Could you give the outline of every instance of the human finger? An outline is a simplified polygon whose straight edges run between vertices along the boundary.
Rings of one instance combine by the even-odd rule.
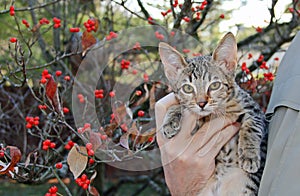
[[[162,124],[166,113],[169,107],[173,105],[178,104],[178,102],[175,97],[174,93],[170,93],[158,101],[156,102],[155,107],[155,113],[156,125],[157,129],[161,129],[160,128]]]
[[[213,136],[214,136],[221,130],[235,122],[236,119],[233,119],[229,118],[222,116],[224,117],[221,117],[215,118],[203,124],[203,126],[198,130],[194,136],[196,138],[192,138],[196,140],[201,144],[199,146],[201,147],[205,145],[206,145],[206,143],[210,141]]]
[[[197,155],[201,157],[207,156],[206,157],[214,160],[216,156],[217,156],[224,145],[237,133],[240,128],[240,124],[239,123],[235,123],[226,127],[220,131],[216,132],[216,134],[212,136],[208,142],[205,145],[198,149]]]

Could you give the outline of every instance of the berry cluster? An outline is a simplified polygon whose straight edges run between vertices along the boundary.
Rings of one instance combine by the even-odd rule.
[[[270,72],[262,74],[264,75],[265,82],[266,81],[273,81],[274,79],[274,74]]]
[[[136,42],[133,47],[133,50],[141,50],[141,46],[139,42]]]
[[[85,101],[85,99],[83,95],[82,94],[78,94],[77,96],[79,100],[80,103],[84,103]]]
[[[53,28],[56,28],[54,29],[59,28],[61,27],[61,20],[59,18],[55,17],[54,16],[53,20],[54,25]]]
[[[15,9],[13,5],[11,5],[10,8],[10,15],[13,16],[15,15]]]
[[[104,98],[104,93],[103,95],[104,91],[105,90],[101,89],[97,90],[97,88],[94,92],[96,98],[100,98],[100,99]]]
[[[38,116],[34,117],[30,117],[28,115],[25,119],[27,123],[26,126],[26,128],[30,129],[31,128],[34,126],[38,126],[39,124],[39,120],[40,120]]]
[[[68,29],[70,30],[69,31],[72,33],[76,33],[80,31],[80,28],[78,27],[72,27]]]
[[[50,148],[52,148],[52,149],[56,147],[56,145],[53,141],[52,143],[49,139],[47,139],[44,141],[43,141],[42,145],[43,143],[42,149],[46,151]]]
[[[94,156],[94,152],[92,143],[87,143],[86,146],[88,156]]]
[[[109,33],[110,34],[106,36],[106,40],[110,41],[109,40],[119,37],[118,36],[118,34],[112,31]]]
[[[263,61],[264,60],[264,56],[262,55],[261,54],[257,61],[259,63]]]
[[[87,176],[88,175],[84,174],[83,175],[75,180],[76,184],[77,184],[85,190],[87,190],[89,185],[90,185],[90,181]]]
[[[43,84],[47,83],[47,79],[50,79],[52,76],[47,69],[44,69],[42,73],[42,77],[41,78],[40,83]]]
[[[84,127],[81,127],[77,130],[79,134],[83,134],[86,130],[91,128],[91,127],[90,123],[86,123],[85,122]]]
[[[123,59],[121,61],[121,69],[128,69],[131,63],[130,61]]]
[[[188,21],[189,23],[191,19],[189,17],[185,16],[184,18],[183,16],[183,20],[188,23]]]
[[[241,67],[242,71],[243,71],[247,74],[251,73],[250,72],[250,71],[247,66],[246,62],[243,62]]]
[[[41,25],[45,25],[50,23],[50,22],[47,18],[43,18],[39,20],[39,24]]]
[[[28,29],[30,26],[27,20],[23,19],[22,22],[22,24],[26,26]]]
[[[97,30],[96,23],[95,19],[91,18],[93,19],[88,19],[88,21],[83,23],[85,24],[84,25],[88,33],[89,32],[93,31],[96,32]]]
[[[69,142],[63,147],[67,150],[70,150],[74,145],[75,143],[71,140],[67,141]]]
[[[261,69],[265,69],[268,70],[270,68],[266,65],[266,61],[263,61],[261,65],[260,66]]]
[[[41,110],[46,110],[47,108],[47,106],[45,105],[40,104],[39,106],[38,104],[38,108]]]
[[[160,33],[157,31],[156,30],[155,35],[158,40],[163,40],[164,39],[164,35]]]
[[[57,196],[57,194],[58,188],[55,186],[51,186],[53,187],[50,187],[48,191],[45,195],[46,196]]]

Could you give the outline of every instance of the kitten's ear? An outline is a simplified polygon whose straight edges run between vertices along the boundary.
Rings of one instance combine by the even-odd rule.
[[[213,60],[218,62],[222,66],[226,65],[225,66],[225,69],[230,72],[233,73],[234,73],[236,68],[237,62],[237,44],[234,35],[230,32],[224,36],[213,53]]]
[[[176,80],[179,72],[180,72],[180,70],[187,66],[187,64],[183,56],[176,50],[172,47],[166,43],[160,42],[159,45],[159,52],[161,60],[164,66],[164,70],[165,74],[169,81]]]

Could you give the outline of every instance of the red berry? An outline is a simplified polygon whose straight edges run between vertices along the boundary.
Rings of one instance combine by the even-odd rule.
[[[136,97],[137,96],[141,96],[142,95],[142,91],[138,90],[135,92]]]
[[[95,160],[91,158],[89,160],[89,164],[92,165],[95,163]]]
[[[45,84],[47,81],[48,80],[44,77],[42,77],[40,81],[41,84]]]
[[[222,13],[220,16],[221,19],[224,19],[225,17],[224,13],[223,15]]]
[[[59,71],[55,71],[57,72],[55,73],[57,77],[61,75],[62,75],[62,71],[58,70]]]
[[[190,22],[190,18],[186,16],[187,17],[185,17],[182,19],[186,22]]]
[[[81,181],[86,181],[87,179],[87,175],[85,174],[84,173],[81,177]]]
[[[89,189],[88,188],[88,185],[87,184],[83,184],[82,188],[85,190]]]
[[[190,51],[190,50],[185,48],[184,50],[183,48],[183,53],[189,53]]]
[[[36,126],[40,125],[39,124],[39,121],[34,121],[33,125],[34,124]]]
[[[64,114],[69,113],[69,109],[67,107],[63,107],[63,113],[66,113]]]
[[[50,148],[55,148],[56,146],[57,145],[53,142],[50,143]]]
[[[4,151],[1,150],[0,153],[0,158],[3,158],[5,154]]]
[[[135,69],[133,69],[132,72],[132,74],[135,74],[133,75],[137,74],[138,71]]]
[[[149,141],[150,143],[154,141],[154,138],[153,137],[149,137],[148,139],[148,143]]]
[[[70,76],[66,76],[65,75],[64,80],[69,81],[70,81]]]
[[[32,129],[32,124],[28,123],[26,124],[26,128],[30,129],[31,127]]]
[[[69,140],[68,143],[70,146],[74,146],[74,142],[71,140]]]
[[[108,139],[107,138],[107,135],[101,135],[101,139],[104,140]]]
[[[256,30],[258,33],[262,33],[263,29],[261,27],[257,27]]]
[[[57,24],[61,22],[61,20],[56,17],[54,17],[53,20],[54,23]]]
[[[93,146],[91,143],[87,143],[86,145],[86,149],[89,150],[90,150],[94,147]]]
[[[145,82],[149,81],[149,77],[148,74],[145,73],[143,76]]]
[[[145,112],[141,110],[138,111],[138,116],[141,117],[143,117],[145,114]]]
[[[55,24],[54,23],[53,28],[56,29],[61,27],[61,24],[59,23]]]
[[[85,179],[85,184],[89,185],[90,184],[90,180],[88,178],[86,181]]]
[[[72,148],[71,145],[67,144],[66,144],[64,148],[67,150],[70,150]]]
[[[52,194],[57,193],[58,189],[56,186],[51,186],[53,187],[49,188],[48,192]]]
[[[94,156],[95,153],[94,152],[91,148],[89,151],[88,149],[88,156]]]
[[[10,39],[11,44],[12,43],[16,43],[17,42],[17,38],[13,37],[11,38]]]
[[[58,163],[54,166],[58,169],[61,169],[63,165],[60,161],[59,163]]]
[[[109,94],[110,97],[114,97],[115,96],[115,92],[113,91],[112,90]]]
[[[46,139],[43,143],[43,145],[49,146],[51,143],[52,142],[48,139]]]
[[[46,151],[46,149],[47,151],[49,147],[45,145],[44,146],[43,144],[42,149]]]
[[[10,7],[10,15],[13,16],[15,15],[15,11],[13,10],[15,10],[13,5],[11,6]]]

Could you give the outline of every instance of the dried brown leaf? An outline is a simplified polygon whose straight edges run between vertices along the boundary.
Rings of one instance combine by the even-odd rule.
[[[74,177],[76,180],[85,169],[87,165],[88,160],[88,156],[83,155],[88,153],[87,152],[86,147],[82,146],[78,146],[74,145],[70,151],[67,158],[67,162],[69,166],[70,171],[73,173]]]

